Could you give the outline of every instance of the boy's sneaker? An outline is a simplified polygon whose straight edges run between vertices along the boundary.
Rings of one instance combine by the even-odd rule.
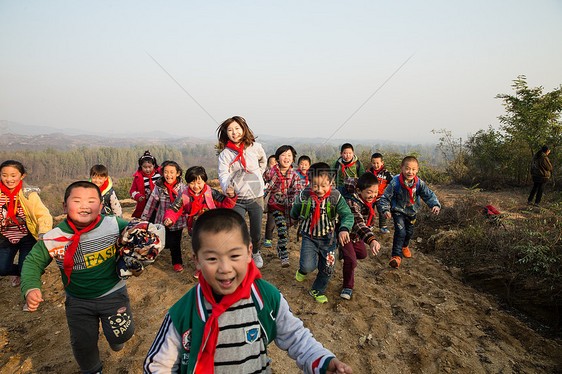
[[[392,256],[390,261],[389,264],[390,267],[398,269],[400,265],[401,261],[401,258],[398,256]]]
[[[408,258],[412,257],[411,252],[409,249],[409,247],[403,247],[402,250],[403,257]]]
[[[180,264],[177,264],[173,265],[173,268],[175,272],[182,272],[184,270],[182,265]]]
[[[255,264],[258,269],[263,267],[263,259],[260,253],[261,252],[257,252],[257,253],[252,254],[252,258]]]
[[[125,344],[124,343],[120,343],[122,344],[110,345],[110,347],[113,351],[117,352],[123,349]]]
[[[536,203],[534,203],[533,206],[537,208],[541,208],[540,204]]]
[[[340,297],[347,300],[350,300],[352,296],[352,292],[353,290],[349,288],[343,288],[342,293],[341,291]]]
[[[281,266],[284,268],[289,267],[290,263],[289,264],[289,259],[287,258],[282,258],[281,261]]]
[[[317,302],[321,303],[325,303],[328,301],[327,297],[323,294],[316,290],[310,290],[310,294]]]
[[[11,286],[14,287],[18,287],[21,283],[21,278],[18,276],[12,276],[11,281]]]
[[[273,247],[272,246],[272,240],[270,239],[265,239],[264,242],[264,247],[269,248]]]
[[[306,277],[306,274],[301,273],[298,269],[297,271],[295,277],[298,282],[302,282]]]
[[[388,228],[386,227],[387,226],[383,227],[379,229],[380,233],[384,234],[388,234],[390,232]]]

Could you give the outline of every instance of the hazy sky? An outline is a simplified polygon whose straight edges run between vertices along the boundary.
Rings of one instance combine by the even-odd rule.
[[[531,86],[542,85],[548,92],[562,83],[562,1],[494,1],[282,1],[276,2],[254,1],[0,1],[0,120],[62,128],[92,128],[99,131],[140,133],[157,129],[180,136],[212,137],[219,122],[236,114],[245,117],[256,135],[300,136],[331,136],[384,82],[388,81],[333,137],[399,140],[410,142],[437,140],[431,129],[447,128],[460,137],[498,123],[496,117],[504,111],[497,93],[512,93],[511,85],[516,76],[525,73]],[[195,102],[170,76],[174,78],[200,105]]]

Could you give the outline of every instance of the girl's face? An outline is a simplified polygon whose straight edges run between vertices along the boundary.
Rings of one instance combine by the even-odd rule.
[[[192,181],[188,184],[189,187],[195,195],[199,195],[203,190],[205,186],[205,181],[200,177],[198,177],[198,178]]]
[[[243,129],[242,128],[238,122],[234,121],[227,128],[227,133],[229,140],[233,142],[237,146],[242,140],[244,133]]]
[[[142,163],[141,168],[142,171],[145,175],[150,176],[154,170],[154,165],[150,162],[148,161],[146,161]]]
[[[180,174],[174,165],[168,165],[164,167],[163,172],[165,181],[169,184],[173,184],[177,179]]]
[[[278,163],[279,161],[279,167],[284,170],[288,169],[291,165],[293,162],[293,155],[291,151],[292,150],[288,150],[279,155]]]
[[[25,179],[25,174],[21,174],[21,173],[16,167],[8,165],[2,168],[0,172],[0,179],[3,184],[11,191],[12,191],[17,187],[21,180]]]

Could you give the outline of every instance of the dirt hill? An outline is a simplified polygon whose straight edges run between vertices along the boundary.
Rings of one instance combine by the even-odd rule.
[[[294,312],[324,345],[353,367],[355,373],[548,373],[562,372],[562,347],[558,342],[540,336],[515,317],[502,310],[492,296],[477,291],[463,282],[461,270],[443,265],[439,259],[421,252],[421,248],[427,241],[412,243],[413,257],[405,260],[399,271],[388,267],[392,235],[378,236],[383,248],[380,255],[360,261],[356,271],[355,291],[351,301],[340,299],[342,264],[338,263],[336,272],[327,289],[328,303],[320,305],[307,294],[316,274],[311,275],[301,283],[295,281],[294,276],[298,266],[299,246],[292,231],[290,247],[291,266],[284,270],[272,249],[263,249],[265,264],[262,270],[264,279],[276,285],[286,297]],[[0,312],[3,316],[0,331],[0,373],[79,373],[72,354],[64,310],[64,295],[58,269],[51,263],[43,277],[44,302],[35,313],[23,312],[18,289],[10,288],[7,276],[2,280],[0,288]],[[120,353],[111,352],[105,339],[100,339],[100,349],[104,364],[104,373],[142,373],[142,363],[168,308],[196,283],[192,276],[194,268],[190,253],[191,243],[186,237],[183,242],[186,270],[182,273],[173,273],[169,252],[164,251],[157,261],[139,277],[127,281],[136,327],[136,334]],[[269,348],[274,373],[299,373],[294,361],[272,344]],[[438,189],[437,193],[445,207],[458,191]],[[415,228],[418,234],[423,233],[424,227],[423,221]]]

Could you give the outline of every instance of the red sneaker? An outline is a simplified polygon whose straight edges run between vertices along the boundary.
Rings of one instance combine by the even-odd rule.
[[[401,258],[398,256],[392,256],[390,261],[389,264],[390,267],[398,269],[400,265],[401,261]]]
[[[408,258],[412,257],[411,252],[409,249],[409,247],[403,247],[402,250],[403,257]]]
[[[180,264],[177,264],[173,265],[173,268],[175,272],[182,272],[184,270],[182,265]]]

